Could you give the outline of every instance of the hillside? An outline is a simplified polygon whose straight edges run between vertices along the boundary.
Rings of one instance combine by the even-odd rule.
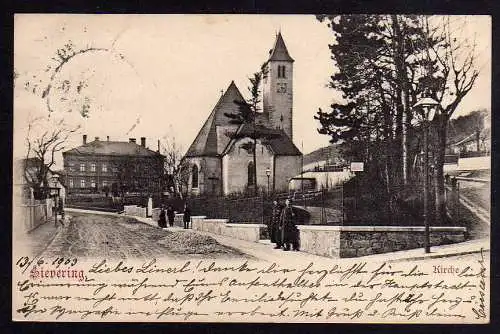
[[[328,145],[330,146],[323,147],[304,155],[304,166],[320,161],[328,160],[332,164],[336,164],[341,162],[340,157],[339,150],[336,145]]]

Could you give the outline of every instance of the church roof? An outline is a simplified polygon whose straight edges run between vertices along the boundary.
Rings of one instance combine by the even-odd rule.
[[[270,61],[288,61],[292,62],[294,61],[289,54],[283,39],[283,38],[280,31],[276,36],[276,40],[273,48],[270,52],[269,62]]]
[[[216,156],[221,154],[231,139],[225,135],[220,133],[218,134],[217,127],[227,126],[235,127],[229,123],[230,119],[223,113],[237,113],[239,106],[233,101],[245,101],[239,90],[233,80],[228,88],[218,101],[208,118],[200,130],[198,134],[186,153],[185,157],[206,156]]]
[[[284,131],[280,129],[274,129],[266,127],[261,125],[256,125],[256,131],[264,137],[262,140],[265,144],[267,144],[275,155],[288,156],[292,156],[303,155],[300,151],[295,145],[292,140],[288,137]],[[238,138],[241,138],[245,136],[252,137],[253,131],[253,124],[244,124],[239,127],[238,132]],[[224,152],[224,154],[228,152],[238,139],[234,139]]]
[[[95,140],[95,141],[88,143],[72,149],[62,153],[65,154],[74,154],[97,155],[131,156],[154,156],[159,154],[151,150],[135,143],[130,142],[110,141],[103,141]]]

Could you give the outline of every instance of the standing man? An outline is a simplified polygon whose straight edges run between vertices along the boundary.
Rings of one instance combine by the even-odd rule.
[[[168,220],[170,227],[174,227],[173,226],[175,215],[175,213],[171,205],[169,205],[167,209],[166,214],[168,218]]]
[[[281,233],[280,224],[281,209],[276,200],[274,200],[273,203],[272,213],[269,225],[268,226],[268,231],[270,238],[271,242],[276,244],[275,249],[278,249],[282,247]]]
[[[160,228],[165,229],[167,227],[166,224],[165,214],[165,210],[162,204],[161,209],[161,211],[160,211],[158,224]]]
[[[187,203],[184,206],[183,223],[184,221],[184,229],[188,229],[191,217],[190,209],[188,208]]]
[[[283,247],[283,251],[289,251],[292,244],[293,250],[298,251],[299,249],[298,236],[297,229],[295,223],[296,217],[292,207],[288,198],[285,202],[285,206],[281,214],[281,232]]]

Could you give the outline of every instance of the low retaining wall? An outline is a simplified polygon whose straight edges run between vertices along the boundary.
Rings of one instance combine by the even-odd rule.
[[[202,217],[192,217],[192,229],[196,231],[208,232],[215,234],[253,242],[257,242],[260,240],[261,232],[267,226],[263,224],[249,224],[245,223],[239,224],[228,223],[228,219],[206,219]]]
[[[299,225],[298,228],[300,232],[300,246],[302,251],[318,255],[339,258],[345,258],[354,257],[412,249],[424,247],[425,227],[419,227],[375,226],[311,226]],[[455,243],[465,241],[465,237],[466,229],[462,227],[430,227],[430,241],[432,246]]]
[[[134,216],[146,218],[147,212],[147,208],[143,207],[140,207],[136,205],[128,205],[124,206],[124,214]]]

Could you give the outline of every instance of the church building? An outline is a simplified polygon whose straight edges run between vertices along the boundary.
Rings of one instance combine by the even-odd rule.
[[[247,191],[256,187],[263,191],[285,192],[288,190],[288,180],[300,173],[302,154],[293,142],[293,60],[287,50],[282,35],[278,33],[273,47],[270,51],[263,73],[262,89],[263,111],[258,113],[255,123],[259,131],[270,134],[264,139],[258,139],[256,147],[256,181],[253,175],[253,151],[247,147],[253,142],[250,135],[254,129],[254,124],[231,124],[228,114],[238,114],[239,106],[235,101],[244,102],[244,98],[233,81],[220,98],[185,155],[190,169],[188,192],[192,195],[224,195]]]

